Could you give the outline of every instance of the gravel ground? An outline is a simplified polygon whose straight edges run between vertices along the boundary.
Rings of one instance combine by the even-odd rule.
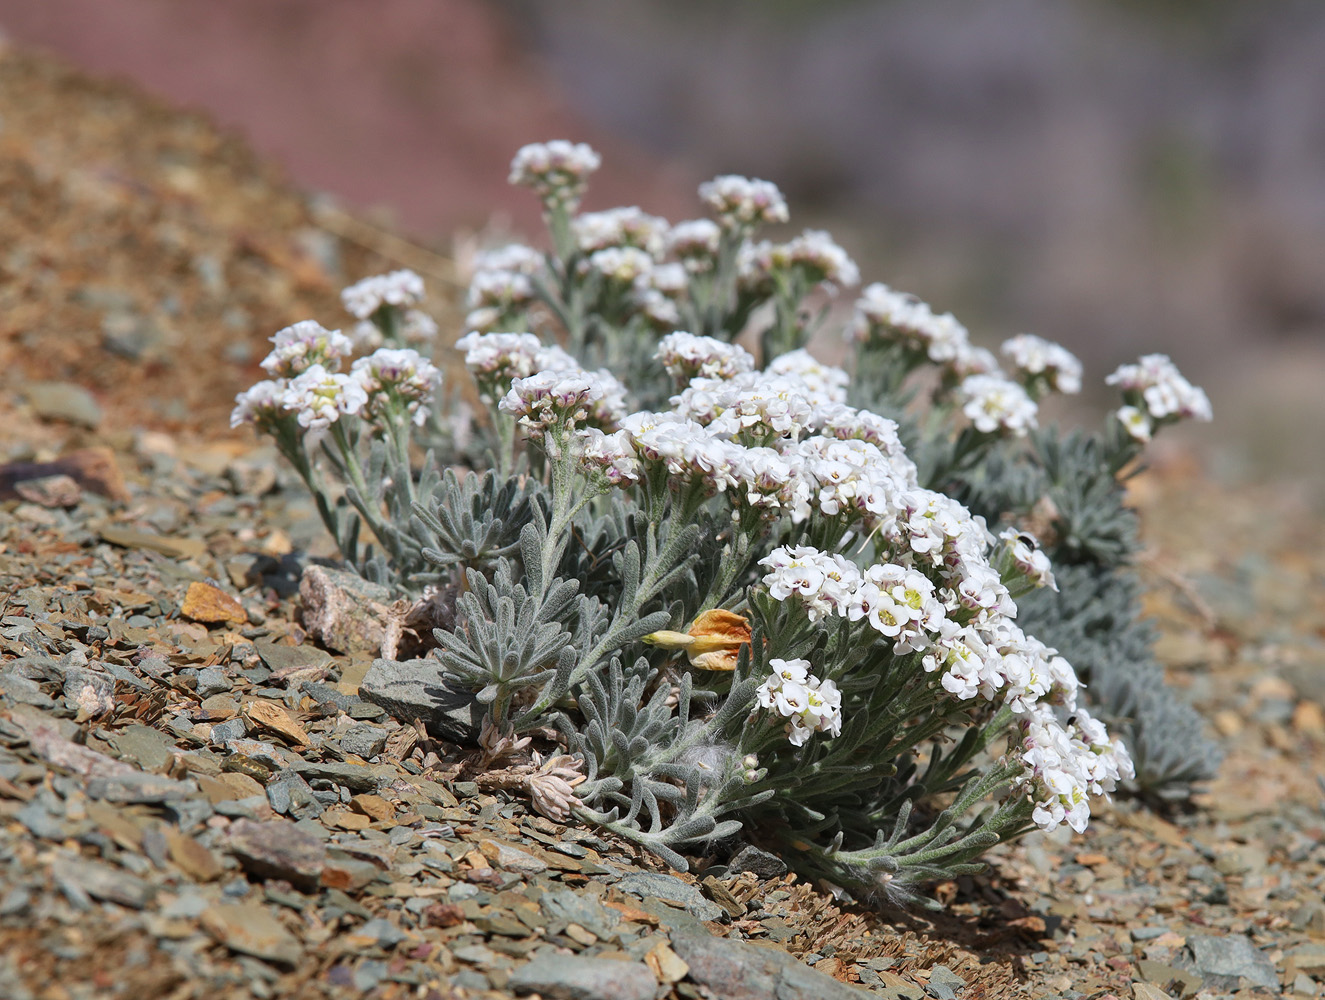
[[[300,574],[330,550],[311,506],[268,449],[224,434],[230,396],[249,382],[266,333],[288,319],[334,314],[334,287],[375,267],[416,261],[374,256],[318,226],[304,203],[199,121],[13,51],[0,57],[0,170],[10,226],[0,282],[8,395],[0,428],[0,760],[0,996],[9,997],[599,997],[1108,997],[1319,995],[1325,978],[1325,811],[1318,776],[1325,772],[1325,564],[1319,520],[1286,489],[1221,486],[1178,459],[1135,482],[1149,542],[1144,569],[1171,679],[1206,712],[1228,753],[1219,779],[1185,806],[1156,807],[1122,798],[1083,835],[1035,836],[993,852],[989,873],[932,888],[942,913],[877,912],[840,903],[757,851],[680,877],[624,843],[532,814],[512,772],[484,773],[469,752],[384,709],[364,641],[323,648],[301,623]],[[171,319],[161,355],[142,348],[122,314]],[[101,108],[116,126],[101,133],[94,162],[73,124]],[[204,247],[221,256],[225,288],[209,292]],[[166,227],[176,241],[167,260],[142,249]],[[182,143],[213,152],[176,174]],[[244,323],[218,324],[230,302],[246,303]],[[251,247],[305,248],[263,257]]]

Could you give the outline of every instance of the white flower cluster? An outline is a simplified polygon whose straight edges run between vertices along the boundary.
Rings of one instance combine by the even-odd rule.
[[[808,230],[787,243],[762,242],[742,245],[738,258],[738,281],[742,287],[752,291],[771,290],[776,273],[799,270],[811,285],[824,284],[830,291],[858,284],[860,276],[858,266],[825,231]]]
[[[604,211],[580,214],[570,221],[571,232],[580,251],[587,254],[610,247],[636,247],[655,257],[663,253],[668,226],[666,220],[646,213],[637,207],[622,207]]]
[[[783,601],[793,598],[805,607],[811,621],[818,621],[830,615],[844,615],[863,578],[859,568],[840,554],[823,552],[811,546],[780,546],[758,562],[770,571],[762,579],[774,600]]]
[[[598,428],[590,427],[576,433],[583,465],[600,472],[612,486],[627,486],[639,481],[640,474],[640,463],[625,431],[621,430],[608,434]]]
[[[781,191],[771,182],[734,175],[722,175],[700,185],[699,194],[701,201],[715,212],[724,226],[730,229],[747,230],[762,223],[785,223],[789,218],[787,205]]]
[[[647,288],[654,269],[654,259],[649,253],[634,246],[610,246],[593,252],[580,262],[579,269],[582,274],[593,272],[608,280],[625,285],[634,285],[638,282]]]
[[[1024,438],[1029,430],[1037,426],[1037,405],[1022,386],[1000,375],[981,374],[968,376],[960,383],[959,392],[964,414],[978,431],[989,434],[1005,433]]]
[[[817,407],[835,404],[845,404],[850,378],[846,371],[838,367],[826,365],[816,359],[806,349],[802,348],[784,354],[776,358],[766,366],[766,373],[777,376],[795,376],[805,383],[811,403]]]
[[[1048,587],[1054,591],[1058,590],[1048,556],[1039,548],[1037,540],[1031,535],[1010,526],[999,534],[999,539],[1002,543],[1002,557],[1009,569],[1024,577],[1035,587]]]
[[[1035,804],[1032,819],[1041,829],[1052,829],[1066,821],[1075,832],[1085,831],[1090,815],[1089,796],[1108,795],[1119,782],[1135,776],[1131,759],[1121,741],[1109,736],[1104,726],[1082,709],[1076,709],[1064,725],[1048,706],[1037,705],[1020,720],[1021,736],[1019,754],[1027,769],[1018,782]]]
[[[681,262],[689,273],[703,273],[712,269],[720,246],[721,228],[709,219],[684,220],[674,225],[666,235],[665,244],[667,255]]]
[[[352,375],[327,371],[322,365],[316,363],[288,382],[282,397],[283,409],[295,412],[299,425],[311,431],[324,430],[344,415],[356,415],[368,404],[368,395],[362,383]]]
[[[906,455],[898,434],[897,422],[868,411],[858,409],[839,403],[821,403],[815,407],[811,425],[818,434],[842,440],[860,440],[876,445],[895,466],[900,463],[903,469],[909,468],[909,474],[903,477],[913,486],[916,482],[915,466]]]
[[[416,423],[422,424],[434,392],[441,379],[440,371],[412,349],[380,349],[371,356],[356,360],[349,374],[337,372],[341,354],[326,355],[326,340],[312,329],[322,330],[315,323],[304,322],[300,332],[290,335],[293,326],[277,334],[276,362],[266,367],[269,371],[290,376],[261,381],[236,396],[236,405],[231,415],[231,427],[252,423],[262,430],[270,430],[283,413],[293,413],[300,426],[312,431],[324,430],[344,415],[361,415],[375,421],[393,405],[401,405]],[[301,363],[309,357],[326,357],[328,365],[319,360],[307,365]],[[313,350],[300,350],[312,342]]]
[[[1060,345],[1031,334],[1020,334],[1009,339],[1002,344],[1001,351],[1010,361],[1018,377],[1029,387],[1042,384],[1055,391],[1073,395],[1081,390],[1082,364],[1076,357]]]
[[[1121,366],[1105,380],[1107,384],[1117,385],[1123,390],[1125,405],[1118,410],[1116,416],[1133,438],[1139,441],[1148,441],[1158,427],[1186,418],[1207,421],[1212,420],[1212,409],[1206,393],[1189,382],[1165,354],[1144,355],[1137,363]]]
[[[351,376],[359,382],[367,394],[366,413],[372,417],[381,413],[393,402],[400,403],[416,425],[422,426],[426,419],[429,405],[442,378],[439,369],[413,349],[380,348],[371,355],[356,360],[352,365]]]
[[[549,429],[556,427],[568,433],[583,425],[614,428],[625,413],[624,386],[607,372],[590,373],[577,370],[542,371],[528,377],[515,379],[499,404],[499,410],[515,416],[533,439],[543,439]]]
[[[749,352],[737,345],[709,337],[699,336],[683,331],[676,331],[662,338],[654,355],[670,376],[682,386],[697,377],[709,379],[729,379],[754,369],[754,358]]]
[[[424,286],[422,278],[412,270],[402,269],[387,274],[371,276],[345,288],[341,294],[342,302],[347,311],[360,320],[368,320],[383,306],[392,306],[402,310],[419,304],[423,300]]]
[[[786,729],[789,742],[795,746],[803,746],[814,732],[826,732],[832,736],[840,735],[842,723],[841,694],[833,680],[822,680],[810,674],[810,662],[805,660],[772,658],[769,662],[772,672],[756,692],[757,703],[763,708],[774,711],[788,719]]]
[[[559,346],[545,344],[531,333],[487,333],[471,332],[456,342],[456,349],[465,352],[465,365],[479,384],[480,398],[487,402],[505,394],[514,379],[528,377],[542,371],[579,371],[579,363]]]
[[[339,331],[327,330],[314,320],[304,320],[282,329],[271,338],[274,348],[260,364],[269,375],[280,378],[292,378],[317,364],[329,371],[338,371],[342,361],[353,353],[353,343]]]
[[[532,188],[547,205],[559,205],[572,209],[577,205],[585,190],[588,176],[599,168],[602,159],[589,145],[565,140],[553,140],[546,143],[527,144],[518,150],[512,162],[508,182],[512,184]]]
[[[511,314],[526,311],[535,300],[534,279],[543,273],[545,266],[544,256],[532,248],[521,244],[510,245],[478,254],[474,262],[474,270],[468,288],[466,326],[478,330],[489,330]]]
[[[969,347],[969,336],[966,329],[951,313],[935,314],[929,305],[914,296],[896,291],[881,283],[873,283],[865,288],[855,307],[855,318],[850,330],[850,336],[857,341],[866,342],[875,339],[902,343],[908,347],[924,351],[932,362],[942,364],[955,361],[963,350]]]
[[[1089,817],[1089,796],[1109,793],[1118,781],[1133,775],[1126,749],[1076,705],[1080,684],[1068,660],[1015,625],[1016,607],[986,555],[990,540],[984,524],[948,496],[916,489],[900,497],[901,510],[883,536],[893,545],[892,559],[861,570],[840,555],[805,546],[779,547],[759,562],[768,571],[762,580],[773,599],[798,603],[813,622],[831,616],[864,622],[891,641],[896,656],[919,651],[924,671],[937,675],[940,687],[958,702],[981,698],[1008,707],[1022,719],[1018,754],[1025,769],[1018,782],[1036,802],[1034,821],[1047,830],[1066,820],[1079,831]],[[1051,585],[1047,561],[1014,550],[1014,558],[1025,558],[1027,577],[1039,572],[1042,585]],[[776,676],[768,681],[767,706],[781,682]],[[1025,545],[1004,535],[1005,545]],[[1061,724],[1058,713],[1071,719]]]

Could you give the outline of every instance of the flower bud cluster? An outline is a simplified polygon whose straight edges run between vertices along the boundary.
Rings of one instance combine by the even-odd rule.
[[[560,347],[555,345],[546,345],[531,333],[486,333],[472,332],[456,341],[456,349],[465,352],[465,365],[478,382],[481,398],[488,402],[506,394],[513,379],[528,377],[542,371],[579,371],[579,363]]]
[[[545,143],[528,144],[518,150],[512,162],[508,179],[510,184],[532,188],[548,208],[559,206],[572,210],[576,207],[586,188],[588,176],[599,168],[602,159],[591,147],[583,143],[572,143],[566,140],[553,140]]]
[[[786,730],[789,742],[795,746],[803,746],[814,732],[825,732],[832,736],[840,735],[842,723],[841,693],[833,681],[810,675],[810,664],[808,660],[772,658],[769,663],[773,673],[757,688],[756,697],[760,707],[774,711],[788,720]]]
[[[772,182],[735,175],[722,175],[700,185],[699,196],[702,202],[715,212],[723,226],[729,230],[746,231],[760,224],[788,222],[789,217],[788,208],[782,193]]]
[[[604,211],[580,214],[571,220],[571,232],[581,253],[590,254],[610,247],[634,247],[646,252],[651,257],[658,257],[665,248],[668,225],[665,219],[645,213],[637,207],[624,207]]]
[[[682,221],[672,226],[665,239],[665,247],[668,256],[682,263],[689,273],[704,273],[712,270],[720,248],[721,228],[708,218]]]
[[[386,274],[371,276],[345,288],[341,294],[342,302],[347,311],[360,320],[367,320],[385,305],[403,309],[421,304],[424,294],[423,279],[416,273],[405,268]]]
[[[874,341],[900,343],[907,347],[924,352],[932,362],[943,364],[954,361],[964,347],[970,346],[967,329],[949,313],[936,315],[929,305],[914,296],[896,291],[882,283],[873,283],[865,288],[855,307],[855,316],[849,334],[852,339],[862,343]]]
[[[607,372],[590,373],[578,370],[550,371],[540,372],[525,378],[516,378],[499,404],[499,409],[516,417],[532,438],[540,441],[550,429],[571,433],[581,424],[613,429],[625,414],[624,389],[619,382]]]
[[[464,325],[475,330],[490,330],[509,316],[526,311],[536,300],[534,280],[544,273],[546,264],[542,254],[523,244],[512,244],[485,252],[476,256],[466,299],[468,311]]]
[[[738,283],[746,290],[767,293],[773,290],[778,273],[799,272],[810,286],[825,284],[830,290],[857,285],[860,277],[858,267],[845,251],[824,231],[808,230],[787,243],[764,241],[742,245],[738,258]]]
[[[1165,354],[1144,355],[1137,363],[1122,365],[1105,380],[1107,384],[1119,386],[1123,392],[1125,405],[1118,410],[1116,416],[1130,435],[1138,441],[1148,441],[1159,427],[1185,419],[1212,420],[1212,409],[1206,393],[1189,382]]]
[[[683,331],[676,331],[662,338],[654,355],[670,376],[683,386],[695,378],[716,379],[730,379],[754,369],[754,357],[741,346],[708,337],[699,336]]]
[[[373,418],[381,416],[393,405],[400,405],[416,425],[423,426],[434,394],[441,381],[440,370],[413,349],[404,348],[398,349],[380,348],[371,355],[357,360],[352,364],[351,377],[358,381],[367,394],[365,414]]]
[[[353,343],[339,331],[327,330],[314,320],[304,320],[282,329],[271,338],[274,348],[260,364],[269,375],[280,378],[293,378],[316,364],[331,372],[339,371],[342,361],[353,353]]]
[[[1062,346],[1031,334],[1019,334],[1002,343],[1001,350],[1011,363],[1019,380],[1033,393],[1041,387],[1066,394],[1075,394],[1081,390],[1082,366],[1080,361]]]

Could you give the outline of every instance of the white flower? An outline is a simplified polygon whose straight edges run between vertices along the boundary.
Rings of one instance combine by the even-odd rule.
[[[330,372],[318,363],[309,368],[289,382],[283,396],[283,407],[296,413],[299,424],[310,430],[320,430],[328,427],[343,415],[356,415],[368,403],[368,397],[361,383],[350,375]]]
[[[1076,709],[1066,724],[1061,722],[1052,708],[1046,705],[1035,705],[1020,718],[1021,735],[1017,752],[1026,769],[1017,780],[1034,803],[1033,822],[1047,831],[1066,821],[1076,832],[1083,832],[1090,819],[1089,796],[1109,794],[1120,781],[1134,777],[1132,761],[1121,741],[1110,738],[1104,728],[1083,709]]]
[[[679,384],[684,384],[697,377],[720,379],[728,379],[742,373],[753,371],[755,358],[740,346],[709,337],[698,336],[682,331],[676,331],[661,339],[654,356]]]
[[[1148,415],[1156,427],[1186,418],[1208,421],[1212,418],[1211,404],[1204,391],[1188,382],[1169,358],[1159,353],[1141,357],[1137,363],[1121,366],[1105,380],[1107,384],[1118,385],[1123,391],[1125,402]],[[1140,422],[1136,421],[1132,426],[1141,427]]]
[[[734,175],[722,175],[700,185],[699,198],[715,212],[726,228],[747,229],[761,223],[785,223],[789,217],[786,203],[779,189],[771,182]]]
[[[961,383],[959,392],[963,402],[963,412],[979,432],[986,433],[1006,432],[1018,437],[1024,437],[1029,429],[1037,426],[1036,418],[1037,406],[1023,388],[1016,383],[997,375],[972,375]]]
[[[339,331],[327,330],[314,320],[304,320],[282,329],[271,338],[274,348],[260,364],[272,376],[291,378],[318,364],[328,371],[338,371],[342,359],[352,355],[354,348],[351,340]]]
[[[248,423],[253,423],[261,430],[265,430],[269,425],[284,409],[284,396],[287,384],[284,379],[260,381],[235,397],[236,404],[230,418],[230,427],[235,428]]]
[[[1147,413],[1137,407],[1124,405],[1116,411],[1115,416],[1129,435],[1138,442],[1145,443],[1151,440],[1153,432],[1151,420]]]
[[[341,294],[343,304],[347,311],[360,320],[367,320],[383,306],[392,306],[402,309],[419,304],[423,300],[424,286],[422,278],[416,273],[406,268],[385,274],[368,277],[344,289]]]
[[[843,369],[821,363],[803,348],[779,356],[766,366],[766,374],[777,376],[795,376],[806,384],[808,398],[815,407],[827,404],[845,404],[850,377]]]
[[[519,149],[512,161],[508,183],[532,188],[547,205],[557,204],[572,209],[577,205],[587,185],[587,177],[599,168],[602,159],[591,147],[583,143],[572,143],[566,140],[553,140],[548,142],[529,144]]]
[[[571,220],[571,232],[580,251],[587,254],[605,248],[627,246],[638,248],[655,257],[662,252],[667,225],[666,220],[646,213],[637,207],[622,207],[599,212],[584,213]]]
[[[1062,346],[1031,334],[1020,334],[1004,342],[1001,348],[1002,353],[1009,358],[1022,381],[1029,386],[1041,381],[1053,390],[1068,394],[1079,393],[1081,386],[1082,366],[1079,360]]]

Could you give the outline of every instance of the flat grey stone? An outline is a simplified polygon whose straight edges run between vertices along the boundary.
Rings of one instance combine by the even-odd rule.
[[[359,928],[357,934],[373,939],[380,947],[392,947],[408,938],[405,933],[385,918],[377,917],[369,921]]]
[[[763,879],[781,877],[787,873],[789,867],[782,859],[775,855],[752,846],[745,846],[730,861],[729,870],[736,873],[749,872]]]
[[[620,919],[614,912],[610,912],[595,898],[566,888],[545,893],[540,902],[541,907],[550,922],[559,920],[580,925],[600,938],[608,938]]]
[[[66,382],[33,382],[25,385],[22,391],[37,417],[48,420],[61,420],[95,430],[101,423],[103,416],[101,408],[89,391],[77,384]]]
[[[420,718],[431,732],[452,742],[471,743],[476,740],[485,709],[470,692],[457,690],[444,679],[440,662],[433,659],[418,659],[399,661],[376,659],[360,684],[359,695],[364,700],[380,706],[398,720],[408,723]]]
[[[216,666],[209,666],[199,670],[197,678],[197,693],[200,698],[205,698],[214,695],[228,692],[232,686],[223,669]]]
[[[326,847],[320,840],[286,820],[263,822],[240,820],[231,825],[226,834],[223,846],[240,861],[246,872],[257,878],[279,878],[304,891],[315,890],[327,859]]]
[[[385,747],[389,734],[386,729],[366,724],[356,724],[345,731],[341,736],[340,745],[342,751],[354,754],[365,759],[371,758],[379,755]]]
[[[152,900],[155,890],[150,884],[135,876],[107,864],[66,855],[62,855],[55,863],[59,870],[61,877],[77,885],[88,895],[94,898],[141,910]]]
[[[26,704],[41,708],[49,708],[54,704],[51,698],[43,692],[38,683],[13,671],[0,673],[0,694],[16,704]]]
[[[325,808],[316,798],[311,788],[301,775],[292,770],[284,770],[276,773],[268,782],[266,788],[269,803],[274,811],[297,820],[308,818],[312,819],[321,815]]]
[[[347,712],[357,699],[352,696],[342,693],[330,685],[320,682],[305,682],[299,689],[302,693],[310,697],[320,706],[332,705],[339,711]]]
[[[1280,988],[1274,964],[1245,936],[1237,933],[1224,936],[1194,935],[1188,937],[1188,945],[1192,953],[1192,968],[1203,976],[1203,988],[1224,992],[1235,992],[1238,988],[1238,978],[1245,978],[1252,984],[1276,991]]]
[[[121,759],[132,761],[146,770],[157,771],[169,763],[176,750],[172,739],[162,732],[147,726],[134,724],[116,734],[113,744]]]
[[[33,836],[57,842],[63,841],[68,835],[67,825],[35,798],[16,813],[15,817]]]
[[[180,800],[197,793],[197,787],[190,782],[177,781],[160,775],[135,772],[111,777],[97,777],[89,780],[86,791],[89,797],[116,803],[160,804]]]
[[[355,792],[374,791],[379,785],[379,778],[365,766],[346,763],[326,762],[311,762],[296,758],[291,763],[292,768],[307,780],[320,779],[331,781]]]
[[[320,667],[328,664],[331,659],[330,653],[311,645],[292,646],[257,640],[254,645],[263,662],[276,674],[297,670],[306,667]]]
[[[925,988],[925,992],[936,1000],[957,1000],[961,991],[967,986],[966,981],[945,966],[939,965],[932,968],[929,980]]]
[[[620,890],[642,899],[657,898],[679,905],[700,921],[717,920],[725,915],[725,911],[715,903],[703,896],[697,887],[670,875],[646,872],[627,875],[616,884]]]
[[[247,727],[242,718],[236,717],[212,726],[210,738],[211,743],[216,746],[223,746],[233,741],[242,739],[247,733]]]
[[[810,968],[783,951],[704,934],[673,932],[672,947],[689,968],[689,978],[714,996],[729,1000],[866,1000],[872,994],[840,982],[825,974]]]
[[[544,955],[512,971],[508,986],[518,993],[535,993],[553,1000],[653,1000],[657,992],[657,982],[649,967],[643,963],[573,956]]]

